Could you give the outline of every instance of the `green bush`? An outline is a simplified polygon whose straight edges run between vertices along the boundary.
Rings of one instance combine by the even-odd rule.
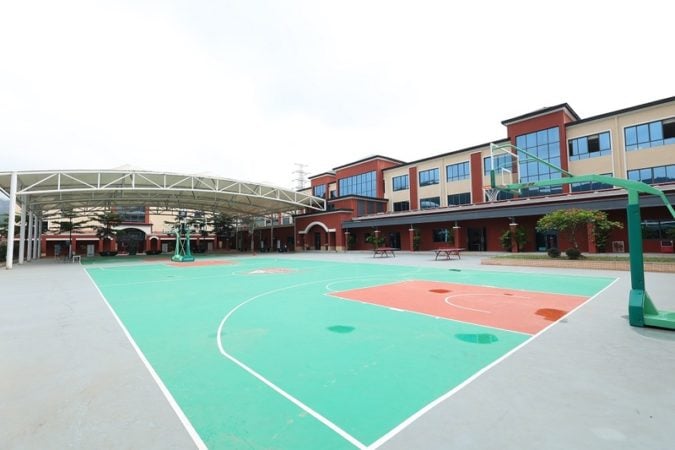
[[[581,254],[580,250],[576,248],[572,247],[566,250],[565,253],[570,260],[575,260],[580,258]]]
[[[547,252],[549,257],[554,258],[556,258],[560,257],[561,253],[561,251],[557,248],[550,248]]]

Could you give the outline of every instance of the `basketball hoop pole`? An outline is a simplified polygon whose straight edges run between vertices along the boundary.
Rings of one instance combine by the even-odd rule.
[[[491,187],[500,190],[519,190],[524,188],[558,186],[579,182],[599,182],[625,189],[628,193],[627,217],[631,283],[631,290],[629,296],[629,324],[638,327],[650,326],[675,330],[675,311],[668,311],[658,310],[647,293],[645,284],[639,196],[640,193],[655,195],[661,199],[671,215],[675,218],[675,211],[663,192],[643,182],[623,179],[602,175],[587,175],[575,176],[569,172],[537,157],[509,143],[500,145],[490,144],[492,166],[490,173]],[[515,148],[517,152],[521,152],[533,160],[552,168],[561,174],[562,178],[542,180],[525,183],[519,182],[497,187],[494,166],[494,152],[504,148],[506,153],[516,156],[510,148]]]

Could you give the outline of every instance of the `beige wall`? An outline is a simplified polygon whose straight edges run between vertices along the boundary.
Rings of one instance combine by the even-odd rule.
[[[418,199],[433,197],[440,197],[441,203],[441,207],[447,207],[447,195],[467,192],[471,192],[471,178],[463,180],[446,182],[446,166],[463,162],[470,163],[470,154],[476,151],[474,148],[471,153],[467,152],[460,152],[449,154],[426,160],[416,164],[410,164],[386,171],[384,176],[385,184],[385,196],[389,201],[388,210],[393,212],[393,202],[410,201],[410,190],[396,191],[392,191],[392,179],[395,177],[408,174],[411,167],[416,167],[418,175],[417,179],[409,179],[410,185],[419,183],[419,173],[423,171],[435,168],[439,168],[439,184],[426,186],[418,186]],[[409,206],[413,209],[419,209],[419,204]],[[486,147],[487,155],[489,155],[489,148]],[[471,199],[475,202],[482,199]]]
[[[410,189],[397,191],[393,191],[393,185],[392,178],[409,174],[409,169],[410,165],[406,165],[398,168],[390,169],[384,172],[385,193],[384,195],[389,201],[387,207],[387,211],[393,211],[393,202],[410,201]],[[409,180],[409,183],[412,184],[413,180]]]
[[[567,138],[572,139],[609,131],[612,145],[612,157],[599,157],[569,162],[570,171],[574,174],[611,173],[616,177],[626,178],[626,171],[641,168],[675,164],[675,144],[625,152],[624,129],[626,127],[675,117],[675,102],[659,105],[587,122],[577,125],[572,125],[567,128]]]

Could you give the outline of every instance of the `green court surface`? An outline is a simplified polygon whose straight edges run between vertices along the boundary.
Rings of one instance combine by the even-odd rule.
[[[87,271],[208,448],[317,449],[377,448],[383,437],[431,403],[453,391],[471,377],[532,337],[528,334],[487,327],[338,298],[330,292],[390,284],[406,280],[427,280],[508,288],[591,297],[613,281],[608,278],[440,269],[370,264],[356,264],[255,257],[220,260],[229,264],[197,266],[150,263],[110,267],[89,267]]]

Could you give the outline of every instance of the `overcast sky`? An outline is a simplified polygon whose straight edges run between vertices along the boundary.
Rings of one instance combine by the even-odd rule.
[[[313,175],[376,153],[409,161],[503,138],[506,132],[500,121],[544,107],[566,102],[583,118],[674,95],[672,2],[514,1],[431,2],[423,1],[240,1],[172,0],[142,1],[0,0],[0,170],[112,168],[125,165],[151,170],[211,174],[293,188],[295,163],[307,164],[306,171]]]

